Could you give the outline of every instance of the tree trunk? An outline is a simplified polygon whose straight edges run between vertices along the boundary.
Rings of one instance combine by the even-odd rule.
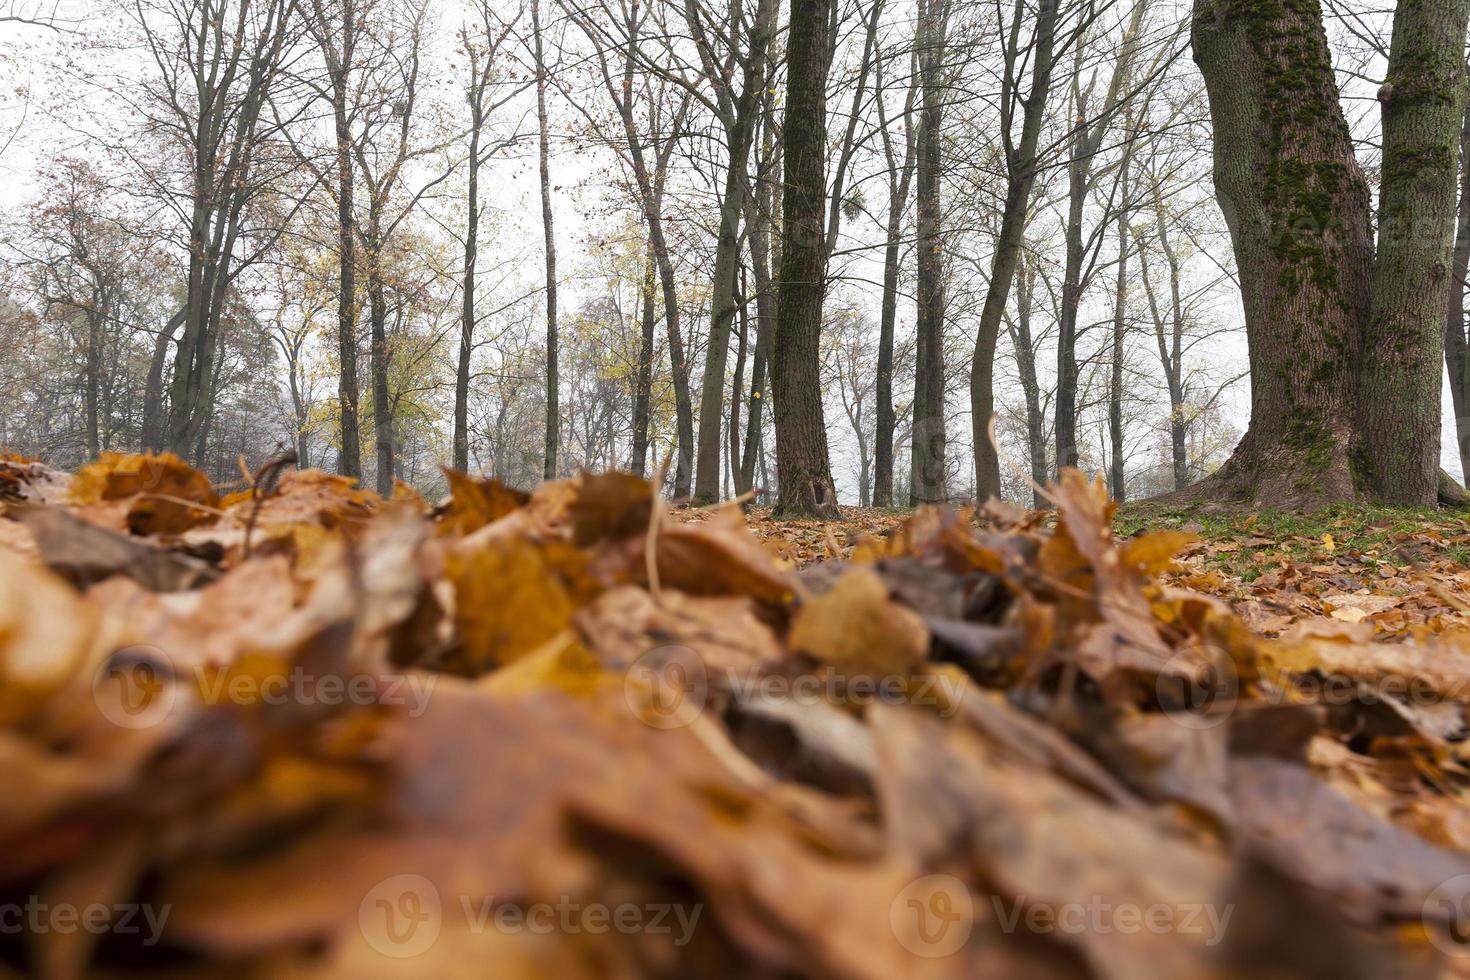
[[[98,308],[97,295],[94,291],[93,307],[86,312],[87,332],[84,379],[84,404],[86,449],[89,459],[96,459],[100,452],[101,440],[99,414],[100,377],[102,368],[102,322],[103,310]]]
[[[1049,475],[1044,419],[1031,323],[1037,273],[1034,263],[1023,262],[1017,269],[1017,314],[1011,340],[1026,407],[1026,420],[1030,471],[1033,488],[1033,508],[1042,509],[1049,505],[1042,492]]]
[[[301,356],[301,347],[298,343],[293,346],[283,344],[283,349],[287,355],[288,386],[292,402],[293,416],[295,422],[297,459],[296,464],[301,470],[311,467],[311,460],[308,430],[309,413],[305,402]]]
[[[725,466],[727,490],[733,481],[735,495],[745,492],[739,486],[739,475],[741,463],[741,443],[740,439],[741,403],[743,397],[745,371],[748,358],[749,320],[747,309],[748,289],[743,265],[740,271],[740,286],[738,298],[738,315],[737,352],[731,387],[729,417],[727,425],[727,455]]]
[[[894,152],[883,100],[883,58],[876,61],[878,96],[876,100],[885,158],[889,171],[889,196],[885,243],[879,339],[876,370],[875,441],[872,502],[875,507],[893,507],[894,447],[896,420],[893,399],[894,350],[901,254],[901,233],[915,166],[916,144],[912,116],[917,80],[911,81],[906,94],[903,113],[904,153],[901,162]]]
[[[946,309],[941,191],[943,102],[946,96],[943,76],[946,52],[947,0],[919,0],[918,55],[921,105],[916,155],[917,256],[916,311],[916,365],[911,442],[911,477],[910,498],[912,506],[942,502],[947,497],[944,344]]]
[[[657,262],[651,242],[647,248],[640,301],[641,329],[639,359],[634,396],[632,447],[632,472],[641,477],[646,475],[647,462],[656,320],[655,304],[657,300]]]
[[[1068,211],[1065,229],[1065,260],[1057,342],[1057,384],[1054,415],[1055,447],[1055,464],[1058,471],[1078,466],[1079,454],[1077,442],[1077,403],[1078,369],[1076,354],[1077,325],[1084,284],[1082,280],[1085,251],[1082,222],[1090,182],[1092,158],[1087,143],[1088,127],[1079,124],[1072,138],[1073,153],[1068,168]]]
[[[376,466],[375,483],[377,491],[384,496],[391,496],[394,483],[394,446],[393,421],[389,387],[389,354],[386,335],[387,325],[386,285],[383,280],[381,265],[381,239],[375,214],[371,219],[370,247],[365,249],[368,266],[368,289],[370,329],[370,368]]]
[[[763,463],[764,442],[763,424],[771,350],[776,330],[776,294],[772,279],[771,241],[776,209],[775,197],[780,181],[780,157],[776,153],[776,123],[773,95],[769,81],[774,66],[768,64],[762,110],[762,156],[771,173],[762,174],[754,189],[753,199],[746,200],[751,270],[755,281],[757,321],[745,439],[736,487],[739,493],[746,493],[754,487],[758,461]]]
[[[353,206],[354,177],[351,150],[353,143],[347,112],[347,62],[350,57],[352,28],[349,18],[344,18],[344,49],[343,66],[333,73],[333,102],[337,145],[339,288],[338,304],[339,406],[341,446],[338,459],[338,473],[359,479],[362,474],[358,407],[357,352],[356,348],[355,241]]]
[[[1146,247],[1140,250],[1141,275],[1153,322],[1158,355],[1168,390],[1170,409],[1169,421],[1174,490],[1182,490],[1190,483],[1187,454],[1186,396],[1183,380],[1182,347],[1184,322],[1180,277],[1180,264],[1169,238],[1161,189],[1156,181],[1152,191],[1156,235],[1170,269],[1170,317],[1167,321],[1161,310],[1150,271],[1149,253]]]
[[[783,205],[783,237],[776,330],[772,354],[772,372],[779,481],[778,513],[828,517],[837,515],[836,494],[831,475],[822,399],[820,367],[820,337],[826,281],[825,214],[826,86],[830,60],[829,22],[831,0],[792,0],[788,41],[788,88],[784,130],[785,186]]]
[[[547,73],[545,65],[539,0],[532,0],[533,37],[536,74],[540,193],[544,239],[546,283],[546,341],[545,448],[543,474],[546,479],[554,479],[558,471],[560,422],[558,351],[556,257],[551,190],[549,153],[549,129],[546,105],[546,89]]]
[[[1252,386],[1251,425],[1232,457],[1200,490],[1271,506],[1313,506],[1355,497],[1351,454],[1355,371],[1368,309],[1373,260],[1368,187],[1356,159],[1340,103],[1319,2],[1242,5],[1220,0],[1196,0],[1193,27],[1194,55],[1205,79],[1214,125],[1215,187],[1232,238],[1244,304]]]
[[[462,287],[461,333],[457,365],[454,408],[452,466],[458,472],[467,472],[469,468],[468,433],[468,402],[475,323],[475,292],[479,217],[478,186],[480,163],[480,142],[483,125],[480,106],[476,100],[482,97],[482,89],[474,87],[471,93],[471,121],[469,151],[467,163],[467,208],[464,250],[464,275]]]
[[[1446,360],[1449,387],[1455,412],[1456,432],[1463,480],[1470,480],[1470,359],[1467,355],[1465,306],[1467,278],[1470,274],[1470,108],[1464,115],[1460,143],[1460,194],[1456,238],[1451,267],[1445,338]]]
[[[900,254],[899,227],[902,213],[901,208],[896,215],[891,204],[885,253],[879,341],[876,370],[875,463],[873,505],[877,507],[893,507],[894,438],[896,421],[892,394]]]
[[[748,406],[745,422],[745,434],[736,469],[735,488],[737,494],[744,494],[753,489],[757,455],[761,440],[766,379],[770,348],[775,330],[774,300],[769,274],[762,271],[761,266],[766,260],[767,247],[761,245],[759,261],[752,255],[754,277],[756,281],[756,339],[751,356],[751,377]],[[756,253],[754,228],[752,234],[752,252]],[[732,415],[732,424],[739,421]]]
[[[185,318],[186,310],[181,308],[155,336],[154,347],[145,384],[143,412],[140,435],[141,449],[158,451],[163,448],[165,416],[163,375],[167,363],[168,347]]]
[[[1019,143],[1007,155],[1008,185],[999,238],[995,244],[991,275],[978,329],[971,373],[971,410],[977,498],[982,500],[1001,495],[1001,479],[998,453],[990,441],[989,426],[994,413],[994,359],[1000,329],[1019,262],[1031,196],[1037,173],[1037,148],[1051,88],[1058,7],[1057,0],[1041,0],[1035,29],[1031,89],[1023,104],[1022,132]],[[1002,99],[1013,98],[1011,72],[1015,62],[1021,11],[1018,4],[1007,48],[1006,89]],[[1032,453],[1033,468],[1038,454]]]
[[[671,360],[671,381],[675,396],[676,452],[673,491],[675,499],[688,498],[693,477],[694,429],[688,365],[685,357],[676,279],[664,232],[662,209],[668,158],[682,125],[682,107],[675,115],[672,127],[666,132],[662,149],[655,147],[654,166],[650,168],[643,137],[638,131],[633,112],[636,70],[640,60],[638,41],[639,8],[636,0],[627,11],[629,33],[621,78],[616,81],[610,72],[604,71],[604,83],[621,119],[640,203],[648,230],[649,244],[657,269],[664,307],[664,316]]]
[[[1390,504],[1435,507],[1439,490],[1442,372],[1458,173],[1458,136],[1463,129],[1466,97],[1465,42],[1470,0],[1399,0],[1395,13],[1387,83],[1381,93],[1383,153],[1376,263],[1358,381],[1359,458],[1365,479],[1377,498]]]
[[[1438,497],[1439,376],[1448,302],[1458,135],[1464,129],[1465,85],[1463,50],[1470,0],[1401,0],[1396,10],[1388,82],[1382,89],[1384,146],[1379,255],[1375,263],[1368,190],[1343,116],[1318,2],[1237,8],[1216,0],[1196,0],[1195,55],[1204,75],[1216,128],[1216,185],[1233,238],[1242,285],[1253,382],[1251,427],[1229,462],[1201,490],[1301,508],[1368,495],[1391,502],[1432,506]]]
[[[1131,250],[1130,231],[1131,206],[1129,177],[1131,164],[1131,148],[1125,148],[1120,179],[1120,204],[1116,220],[1119,253],[1115,296],[1109,400],[1110,478],[1112,496],[1119,502],[1126,501],[1125,447],[1122,408],[1124,380],[1124,361],[1127,318],[1129,258]]]
[[[725,128],[729,152],[720,212],[720,225],[714,261],[709,334],[700,402],[694,501],[706,504],[716,502],[720,496],[721,434],[724,418],[723,406],[730,334],[736,310],[734,298],[740,253],[740,228],[748,177],[748,160],[760,108],[761,79],[775,6],[774,0],[761,0],[749,33],[749,49],[746,53],[742,90]]]
[[[687,500],[691,493],[695,444],[690,371],[685,348],[672,263],[665,248],[659,252],[660,277],[665,307],[665,325],[670,349],[671,379],[674,390],[676,415],[676,456],[672,491],[675,501]]]

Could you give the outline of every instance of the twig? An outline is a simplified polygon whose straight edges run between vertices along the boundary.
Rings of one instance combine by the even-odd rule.
[[[659,574],[657,560],[657,542],[664,504],[659,491],[664,482],[669,464],[666,460],[659,468],[651,485],[652,506],[650,512],[649,525],[644,545],[646,569],[650,594],[656,603],[661,603]]]
[[[251,554],[251,537],[261,508],[266,498],[274,493],[278,484],[280,475],[286,466],[295,464],[299,459],[295,450],[289,450],[266,461],[254,475],[247,475],[251,481],[252,506],[245,528],[243,547],[243,556],[248,559]],[[243,456],[240,462],[244,470]]]

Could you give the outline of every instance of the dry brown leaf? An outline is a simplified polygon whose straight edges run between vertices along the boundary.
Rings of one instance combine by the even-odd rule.
[[[788,641],[793,650],[813,656],[847,674],[883,677],[907,675],[926,658],[931,635],[921,616],[890,598],[887,584],[871,568],[857,567],[847,571],[830,591],[803,604],[795,615]]]

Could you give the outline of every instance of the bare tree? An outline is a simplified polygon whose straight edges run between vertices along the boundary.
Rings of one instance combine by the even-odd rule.
[[[466,97],[469,111],[468,146],[466,161],[466,211],[460,341],[456,375],[452,443],[452,466],[463,473],[469,469],[468,403],[476,318],[476,277],[479,252],[479,230],[482,206],[479,187],[481,169],[491,155],[506,144],[502,141],[487,146],[487,125],[494,114],[522,91],[519,85],[497,99],[495,89],[501,69],[501,50],[519,17],[501,18],[491,0],[479,0],[476,8],[477,22],[461,29],[460,40],[468,59],[469,75]]]
[[[677,455],[674,471],[674,497],[688,498],[693,477],[694,427],[688,364],[684,349],[677,281],[664,221],[664,199],[671,157],[684,128],[693,92],[648,69],[642,45],[650,11],[637,0],[621,3],[616,16],[604,5],[597,14],[577,13],[578,22],[592,45],[602,83],[617,112],[624,140],[618,152],[632,173],[648,235],[650,255],[656,268],[670,353],[675,403]],[[622,59],[617,71],[607,55],[608,30],[602,19],[612,22],[614,50],[621,49]],[[646,120],[640,121],[636,108],[640,93],[647,108]],[[635,468],[642,468],[645,451],[633,453]],[[645,321],[655,314],[651,304],[645,305]],[[672,97],[677,86],[683,92],[677,100]],[[640,72],[645,83],[640,92]]]
[[[167,188],[161,173],[152,178],[187,237],[187,288],[174,354],[162,442],[182,455],[192,456],[214,406],[210,401],[225,305],[238,276],[267,250],[281,233],[279,227],[254,223],[260,213],[253,207],[280,175],[269,150],[279,135],[262,112],[295,33],[296,0],[139,0],[130,9],[153,69],[138,104],[150,129],[187,161],[186,187]]]
[[[916,161],[916,133],[912,120],[919,72],[911,70],[912,79],[906,88],[900,117],[904,139],[902,157],[896,151],[885,103],[884,58],[876,59],[877,112],[888,185],[888,206],[885,227],[884,264],[880,310],[880,335],[877,353],[873,506],[893,506],[894,435],[897,422],[893,401],[894,353],[904,215],[907,210]]]
[[[757,0],[753,16],[746,24],[743,5],[736,0],[723,15],[712,17],[711,12],[695,3],[686,4],[686,18],[706,77],[714,89],[713,107],[723,129],[728,152],[720,210],[710,306],[710,328],[700,400],[694,499],[706,503],[719,499],[721,423],[730,334],[735,315],[734,297],[740,252],[740,233],[748,176],[748,160],[761,105],[761,82],[766,64],[766,51],[775,29],[776,0]],[[729,40],[722,59],[710,39],[723,37]]]
[[[1020,259],[1031,195],[1039,168],[1038,147],[1052,85],[1057,34],[1058,0],[1041,0],[1028,48],[1022,45],[1023,2],[1017,1],[1003,48],[1000,109],[1001,117],[1000,133],[1007,177],[1007,189],[999,236],[995,244],[988,289],[978,329],[971,374],[971,402],[977,497],[984,498],[1001,494],[999,458],[989,437],[989,425],[994,413],[994,358],[1000,329]],[[1020,73],[1029,59],[1032,74],[1029,92],[1022,97]],[[1013,134],[1018,114],[1022,124],[1018,141]]]
[[[338,394],[339,434],[338,473],[359,478],[362,473],[358,410],[359,388],[357,375],[356,298],[356,233],[354,227],[354,193],[353,128],[359,81],[358,44],[362,23],[374,0],[310,0],[307,23],[326,65],[326,87],[322,94],[332,106],[339,279],[337,314]]]
[[[944,104],[947,98],[947,44],[950,8],[949,0],[920,0],[915,42],[920,94],[919,128],[916,151],[917,348],[911,451],[910,501],[913,506],[945,500],[947,428],[945,406],[944,347],[946,311],[945,277],[945,247],[943,235],[941,191]]]
[[[550,130],[546,103],[547,71],[544,48],[540,0],[531,0],[532,38],[536,86],[536,106],[538,126],[538,161],[546,276],[546,391],[544,476],[551,480],[557,473],[560,425],[558,355],[556,254],[550,171]]]
[[[793,0],[788,38],[788,83],[784,132],[785,156],[785,191],[783,205],[783,243],[775,337],[772,350],[772,378],[780,491],[777,507],[778,513],[834,516],[838,509],[831,471],[821,394],[820,343],[828,250],[824,241],[827,194],[825,171],[826,131],[826,88],[831,56],[830,25],[832,0]]]

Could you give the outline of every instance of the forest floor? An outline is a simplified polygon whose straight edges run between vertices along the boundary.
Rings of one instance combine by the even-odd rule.
[[[837,979],[1470,976],[1470,524],[1461,515],[1350,508],[1315,515],[1170,513],[1111,504],[1102,484],[1068,471],[1052,489],[1056,511],[846,510],[839,521],[777,521],[763,509],[667,510],[642,478],[585,474],[522,493],[490,480],[450,473],[451,498],[435,504],[404,487],[387,500],[339,476],[267,465],[227,493],[176,458],[108,455],[74,474],[0,455],[0,815],[0,976],[412,976],[602,977],[805,976]]]
[[[1470,516],[1463,511],[1342,505],[1313,514],[1268,511],[1224,513],[1196,508],[1169,511],[1144,503],[1120,505],[1114,520],[1114,535],[1121,540],[1160,530],[1182,531],[1199,538],[1185,547],[1163,579],[1172,584],[1224,599],[1256,633],[1277,637],[1297,624],[1326,619],[1348,624],[1366,623],[1364,634],[1388,641],[1453,627],[1470,627]],[[745,515],[750,530],[783,562],[797,569],[833,559],[848,559],[862,540],[891,537],[912,515],[912,509],[843,507],[838,520],[795,520],[774,518],[770,507],[753,507]],[[696,524],[710,519],[715,510],[674,510],[674,519]]]

